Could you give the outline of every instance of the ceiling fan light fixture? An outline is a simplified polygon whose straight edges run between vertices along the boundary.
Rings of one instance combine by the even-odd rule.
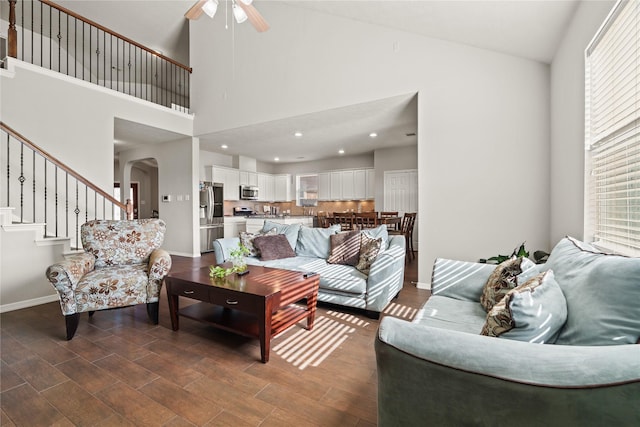
[[[248,19],[247,15],[243,9],[238,6],[237,6],[234,1],[233,8],[233,14],[237,23],[239,24],[244,22]]]
[[[218,0],[208,0],[202,7],[203,12],[209,16],[211,18],[213,18],[217,10],[218,4]]]

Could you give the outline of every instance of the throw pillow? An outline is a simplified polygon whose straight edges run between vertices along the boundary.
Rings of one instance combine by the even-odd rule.
[[[284,234],[287,238],[292,249],[295,250],[298,238],[299,231],[301,227],[301,224],[284,224],[267,220],[265,220],[262,230],[263,232],[271,229],[276,228],[278,234]]]
[[[275,228],[272,229],[265,232],[259,232],[255,233],[243,232],[240,233],[240,240],[241,244],[249,250],[249,256],[254,256],[259,258],[260,254],[253,244],[255,237],[266,235],[274,235],[278,233]]]
[[[565,297],[556,281],[552,269],[536,276],[508,292],[501,301],[494,305],[489,312],[481,333],[483,335],[498,337],[534,343],[554,343],[567,317],[567,306]]]
[[[259,236],[254,239],[253,244],[259,250],[261,255],[260,258],[262,261],[266,261],[292,257],[296,256],[287,239],[284,234],[275,234],[277,235],[263,236]]]
[[[355,231],[344,232],[336,234],[330,236],[330,241],[331,251],[329,256],[327,262],[331,264],[338,264],[355,266],[359,263],[360,257],[361,236],[359,230],[353,230]]]
[[[555,344],[565,345],[588,346],[634,344],[640,340],[640,258],[609,254],[604,253],[591,245],[566,236],[553,249],[545,266],[553,270],[556,279],[567,300],[568,312],[567,320]]]
[[[516,277],[522,272],[521,265],[523,257],[513,257],[503,262],[496,267],[489,277],[483,288],[483,291],[480,299],[480,303],[487,312],[497,303],[502,299],[507,292],[517,286],[517,281]]]
[[[373,239],[381,238],[382,240],[381,244],[380,253],[384,252],[387,248],[389,239],[388,230],[387,226],[384,224],[374,228],[366,229],[362,230],[362,233]]]
[[[360,255],[359,260],[355,268],[364,274],[368,275],[372,264],[375,260],[380,251],[381,246],[382,242],[382,238],[375,239],[370,237],[366,233],[361,233]]]
[[[327,228],[317,228],[303,226],[300,228],[296,245],[295,250],[297,256],[304,256],[327,259],[330,253],[330,237],[340,231],[339,225],[333,225]]]

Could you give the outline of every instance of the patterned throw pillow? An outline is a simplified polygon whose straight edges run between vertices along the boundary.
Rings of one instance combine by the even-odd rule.
[[[349,265],[353,266],[357,265],[360,259],[361,233],[357,230],[353,230],[355,231],[343,232],[336,234],[330,236],[330,242],[331,250],[330,255],[327,260],[328,263],[335,264]]]
[[[272,229],[265,232],[250,233],[246,232],[240,232],[240,241],[243,246],[249,250],[249,256],[260,257],[260,253],[255,247],[253,243],[254,239],[259,236],[265,236],[278,234],[276,228],[272,228]]]
[[[274,234],[276,235],[264,236],[257,236],[254,240],[254,245],[261,255],[260,258],[263,261],[267,261],[285,258],[294,257],[296,256],[287,239],[284,234]]]
[[[532,278],[523,284],[509,291],[489,312],[480,335],[505,338],[534,343],[554,343],[560,330],[566,321],[567,315],[567,309],[566,300],[555,278],[551,269]]]
[[[489,277],[484,286],[482,294],[480,299],[480,303],[487,312],[506,295],[507,292],[517,286],[517,276],[522,272],[521,265],[523,257],[513,257],[503,262],[496,267]]]
[[[371,265],[375,260],[380,251],[381,246],[382,242],[382,238],[373,239],[362,232],[361,236],[360,253],[359,260],[355,268],[364,274],[368,275]]]

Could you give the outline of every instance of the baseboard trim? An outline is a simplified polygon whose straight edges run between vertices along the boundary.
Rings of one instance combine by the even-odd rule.
[[[420,289],[431,289],[430,283],[416,282],[415,283],[417,288]]]
[[[57,301],[59,300],[57,294],[26,300],[8,304],[0,305],[0,313],[3,313],[31,307]]]

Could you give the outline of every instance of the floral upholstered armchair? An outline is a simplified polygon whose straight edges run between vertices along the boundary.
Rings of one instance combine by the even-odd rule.
[[[77,329],[80,313],[88,311],[91,317],[95,311],[146,303],[148,316],[156,325],[158,321],[158,302],[162,281],[171,268],[171,258],[167,251],[159,248],[163,242],[166,226],[162,219],[142,219],[140,220],[96,220],[87,222],[81,226],[81,238],[84,252],[66,257],[64,261],[50,266],[45,274],[58,293],[62,311],[66,319],[67,340],[72,339]]]

